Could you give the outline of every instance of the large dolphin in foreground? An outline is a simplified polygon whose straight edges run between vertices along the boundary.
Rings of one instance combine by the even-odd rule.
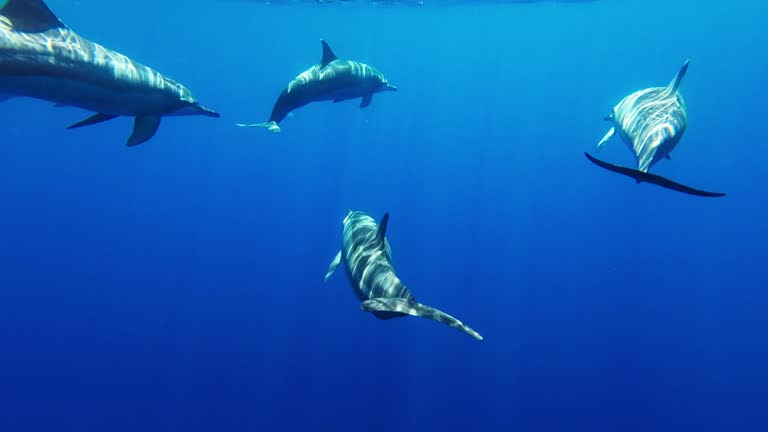
[[[78,107],[97,112],[96,114],[68,127],[76,128],[106,121],[119,116],[135,117],[133,132],[127,142],[129,146],[141,144],[154,136],[162,116],[200,115],[219,117],[218,113],[199,104],[186,87],[123,55],[83,38],[67,27],[52,13],[43,0],[0,0],[0,100],[15,96],[25,96],[51,101],[59,105]]]
[[[292,111],[312,102],[331,100],[335,102],[358,98],[362,98],[360,107],[365,108],[370,104],[374,93],[386,91],[397,91],[396,87],[389,85],[383,74],[375,68],[369,65],[355,61],[338,59],[325,40],[321,40],[323,51],[322,57],[319,64],[314,65],[289,82],[278,98],[273,108],[271,116],[267,122],[250,124],[236,124],[242,127],[262,127],[274,132],[280,132],[279,123]]]
[[[648,173],[649,168],[661,160],[667,158],[680,140],[687,127],[687,117],[684,100],[679,91],[680,84],[688,69],[689,61],[686,61],[678,73],[668,86],[650,88],[635,92],[623,99],[606,119],[614,125],[596,146],[600,149],[617,133],[634,153],[637,161],[637,169],[621,167],[600,160],[586,153],[586,157],[592,162],[605,169],[634,178],[638,183],[643,182],[652,183],[670,189],[693,195],[708,197],[720,197],[726,194],[698,190],[672,181],[663,177]]]
[[[371,312],[379,319],[389,319],[410,315],[431,319],[463,331],[478,340],[483,340],[481,335],[455,318],[441,311],[423,304],[416,302],[412,294],[396,275],[393,267],[390,248],[385,236],[389,217],[386,213],[378,226],[373,218],[362,212],[350,211],[343,221],[343,239],[342,248],[330,265],[325,278],[326,283],[338,265],[343,261],[347,270],[348,276],[361,303],[361,309]]]

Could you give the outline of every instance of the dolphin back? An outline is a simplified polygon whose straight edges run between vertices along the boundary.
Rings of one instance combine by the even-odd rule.
[[[361,303],[361,309],[365,311],[376,313],[377,312],[402,314],[430,319],[444,324],[457,329],[469,335],[478,340],[483,340],[483,337],[477,332],[454,317],[444,312],[432,307],[411,300],[399,298],[372,298]]]
[[[638,91],[624,98],[614,109],[612,118],[616,131],[626,143],[636,156],[638,171],[647,172],[655,164],[669,155],[679,142],[687,127],[687,117],[684,100],[679,91],[680,85],[688,70],[689,61],[685,61],[681,68],[669,84],[665,87],[653,87]],[[597,147],[600,148],[614,134],[610,131]]]

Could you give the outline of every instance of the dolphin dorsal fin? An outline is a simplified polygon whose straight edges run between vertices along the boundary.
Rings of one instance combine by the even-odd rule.
[[[670,95],[676,94],[677,93],[682,80],[686,74],[690,60],[686,60],[680,70],[675,77],[668,86],[668,91]]]
[[[4,16],[10,20],[14,31],[28,33],[40,33],[51,29],[62,28],[67,28],[47,6],[43,0],[5,0],[7,1],[0,0],[0,15]]]
[[[322,47],[323,51],[321,60],[320,65],[321,68],[326,66],[331,62],[337,59],[337,57],[328,44],[325,40],[321,40]]]
[[[384,244],[389,217],[389,213],[385,213],[380,222],[378,228],[376,235],[376,241],[379,243]]]

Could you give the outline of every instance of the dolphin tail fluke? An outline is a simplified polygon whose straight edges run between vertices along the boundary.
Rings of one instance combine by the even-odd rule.
[[[100,113],[97,113],[88,118],[81,121],[75,123],[67,127],[66,129],[74,129],[86,126],[92,125],[111,120],[117,117],[117,116]]]
[[[692,195],[706,197],[721,197],[726,195],[722,193],[709,192],[696,189],[677,183],[663,177],[645,172],[615,165],[605,162],[593,157],[587,153],[584,154],[592,163],[605,169],[614,172],[633,178],[638,183],[644,182],[654,184],[669,189]]]
[[[134,123],[134,128],[132,133],[127,142],[127,146],[135,146],[143,143],[152,138],[158,129],[160,124],[161,118],[160,116],[136,116]]]
[[[668,87],[669,94],[675,94],[678,90],[683,79],[687,71],[690,61],[691,60],[686,60],[680,70],[675,77],[670,83]]]
[[[454,317],[444,312],[426,305],[410,300],[399,298],[372,298],[361,303],[361,309],[370,312],[380,312],[404,314],[430,319],[460,330],[478,340],[484,340],[480,334]]]
[[[265,128],[270,131],[275,133],[279,133],[281,129],[275,121],[268,121],[268,122],[248,124],[237,123],[236,126],[241,127],[254,127]]]
[[[615,132],[615,127],[612,127],[600,141],[597,145],[597,149],[599,150],[603,148],[610,139],[614,136]]]

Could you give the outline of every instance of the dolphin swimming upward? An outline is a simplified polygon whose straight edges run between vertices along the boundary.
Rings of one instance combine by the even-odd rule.
[[[331,263],[325,278],[326,283],[343,259],[350,280],[361,303],[361,309],[371,312],[379,319],[389,319],[410,315],[431,319],[458,329],[479,340],[483,339],[481,335],[455,318],[441,311],[415,301],[411,293],[396,275],[392,263],[390,247],[385,237],[389,216],[385,214],[379,225],[369,216],[362,212],[350,211],[343,221],[343,240],[342,249]]]
[[[374,93],[386,91],[397,91],[396,87],[389,85],[382,73],[372,66],[355,61],[338,59],[325,40],[321,40],[323,54],[320,63],[313,66],[293,79],[282,92],[275,103],[268,122],[251,124],[236,124],[242,127],[262,127],[274,132],[281,132],[278,124],[292,111],[312,102],[331,100],[335,103],[349,99],[362,98],[360,107],[365,108],[370,104]]]
[[[698,190],[672,181],[660,176],[647,173],[649,168],[664,158],[669,159],[669,154],[680,140],[687,127],[687,117],[683,98],[678,90],[690,62],[686,61],[676,76],[667,87],[653,87],[636,92],[624,98],[606,119],[614,125],[598,144],[598,149],[602,148],[617,132],[635,154],[637,162],[637,169],[621,167],[597,159],[587,153],[584,153],[589,160],[602,168],[634,178],[638,183],[643,182],[652,183],[670,189],[693,195],[708,197],[720,197],[726,194]]]
[[[184,86],[116,52],[83,38],[67,27],[52,13],[43,0],[0,0],[0,99],[16,96],[26,96],[54,102],[58,105],[73,106],[95,111],[95,115],[67,127],[71,129],[103,122],[119,116],[135,117],[133,132],[127,143],[130,147],[140,144],[151,138],[159,128],[161,116],[201,115],[219,118],[219,114],[199,104]]]

